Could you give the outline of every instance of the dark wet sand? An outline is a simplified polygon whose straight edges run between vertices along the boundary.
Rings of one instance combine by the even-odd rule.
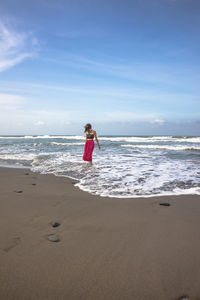
[[[194,300],[200,300],[200,196],[185,196],[138,199],[118,199],[93,196],[74,187],[73,181],[65,178],[59,178],[52,175],[42,175],[21,169],[12,169],[0,168],[0,300],[29,300],[80,300],[173,300],[185,295]],[[54,232],[61,240],[57,243],[50,242],[46,237]],[[59,227],[54,228],[49,224],[52,220],[62,223]],[[168,202],[172,205],[168,207],[158,205],[160,201]],[[17,194],[16,190],[24,192]]]

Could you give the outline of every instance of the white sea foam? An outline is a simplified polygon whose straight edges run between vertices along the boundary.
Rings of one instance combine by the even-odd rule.
[[[87,164],[83,163],[81,159],[81,155],[63,154],[58,154],[60,155],[44,157],[41,156],[34,159],[33,170],[42,173],[51,173],[60,176],[66,176],[81,180],[76,185],[81,189],[90,193],[101,196],[125,198],[144,197],[163,195],[196,194],[200,194],[200,176],[198,175],[199,167],[195,162],[189,161],[172,161],[168,159],[163,160],[162,156],[156,157],[136,155],[137,156],[127,157],[123,155],[113,154],[102,156],[94,155],[95,164],[91,167]]]
[[[69,142],[67,143],[63,143],[55,142],[51,142],[52,145],[56,145],[61,146],[59,145],[66,146],[77,146],[84,145],[84,143],[82,142],[79,143],[79,142],[72,143],[74,142],[70,143]]]
[[[34,137],[31,138],[35,139],[59,139],[74,140],[83,140],[86,138],[83,136],[38,136]]]
[[[0,154],[0,159],[5,160],[16,160],[31,161],[35,158],[36,155],[34,154]]]
[[[112,137],[104,136],[99,136],[99,140],[101,141],[120,142],[141,143],[140,142],[148,143],[165,142],[170,142],[175,143],[173,142],[184,143],[200,143],[200,137],[183,137],[163,136],[142,137],[136,136],[123,136],[119,137],[111,136]],[[22,139],[50,139],[77,140],[85,140],[85,136],[83,135],[78,135],[68,136],[70,135],[64,136],[47,135],[39,136],[34,136],[29,135],[25,136],[0,136],[0,139],[17,139],[15,140]]]
[[[160,136],[156,137],[99,137],[99,140],[105,141],[118,142],[123,142],[142,143],[147,143],[166,142],[171,142],[176,143],[174,142],[187,143],[200,143],[200,137],[186,138],[179,138],[168,136],[170,137],[163,136]]]
[[[117,198],[147,198],[165,196],[170,196],[189,195],[200,195],[200,188],[190,188],[185,190],[183,189],[176,189],[173,191],[162,191],[161,189],[159,193],[141,194],[123,194],[119,192],[120,193],[113,193],[115,194],[110,193],[105,190],[101,192],[96,191],[92,190],[89,186],[87,187],[81,184],[82,183],[78,183],[74,185],[78,187],[82,190],[86,192],[90,193],[94,195],[98,195],[102,197]],[[72,179],[74,179],[73,176]]]
[[[133,148],[136,149],[134,148],[147,149],[162,149],[178,151],[195,150],[200,150],[200,146],[179,146],[157,145],[137,145],[127,144],[123,144],[125,145],[121,145],[121,147],[129,148]]]
[[[99,138],[103,139],[101,140],[121,141],[128,139],[133,140],[131,141],[136,141],[140,140],[141,141],[145,140],[150,141],[163,141],[161,140],[168,141],[181,141],[200,142],[200,138],[199,136],[195,137],[181,136],[183,137],[165,136],[117,136],[100,136]],[[38,138],[45,139],[85,139],[84,135],[39,135],[35,136],[31,135],[26,135],[28,136],[0,136],[0,139],[40,139]]]
[[[138,159],[133,157],[133,159],[126,162],[122,156],[117,166],[115,163],[115,158],[110,157],[106,164],[100,159],[97,167],[94,166],[80,181],[77,185],[82,190],[87,191],[93,194],[110,197],[128,198],[141,197],[148,197],[162,195],[198,194],[200,194],[200,179],[198,179],[199,185],[194,187],[192,181],[198,173],[198,167],[192,163],[173,161],[168,160],[164,161],[160,158],[151,160],[150,158],[142,159]]]
[[[54,136],[48,135],[44,135],[42,136],[0,136],[0,139],[64,139],[71,140],[75,139],[76,140],[81,140],[86,138],[83,136]]]
[[[78,146],[86,144],[83,142],[40,142],[38,143],[34,143],[34,146],[47,146],[51,145],[60,146]]]
[[[142,137],[99,137],[99,140],[102,141],[120,142],[135,142],[133,143],[138,142],[153,142],[154,140],[152,138]],[[159,141],[163,140],[163,141],[167,141],[169,140],[164,137],[162,137],[162,140],[160,137]],[[158,141],[158,140],[155,139],[155,141]]]

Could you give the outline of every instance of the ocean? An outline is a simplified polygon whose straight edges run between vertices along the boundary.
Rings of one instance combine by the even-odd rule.
[[[200,194],[200,137],[176,136],[103,136],[99,137],[101,148],[100,152],[96,144],[93,156],[93,165],[91,166],[82,160],[85,140],[85,136],[0,136],[0,166],[7,167],[27,168],[43,174],[53,174],[56,176],[63,176],[72,178],[77,180],[76,186],[80,189],[96,195],[112,197],[125,198],[146,197],[167,195]]]

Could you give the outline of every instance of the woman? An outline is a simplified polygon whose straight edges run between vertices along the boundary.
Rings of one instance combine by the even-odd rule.
[[[94,136],[98,145],[100,151],[100,146],[96,133],[97,132],[93,130],[91,124],[87,123],[89,124],[86,124],[84,128],[85,128],[86,140],[84,151],[83,160],[86,161],[90,161],[88,162],[92,163],[92,155],[94,148]]]

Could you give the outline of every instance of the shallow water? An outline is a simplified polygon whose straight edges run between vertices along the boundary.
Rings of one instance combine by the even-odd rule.
[[[54,174],[57,176],[67,176],[78,180],[77,186],[81,189],[91,193],[103,196],[116,197],[146,197],[162,195],[200,194],[200,137],[188,137],[156,136],[138,137],[130,136],[107,136],[99,138],[102,147],[100,151],[95,147],[92,166],[82,160],[85,138],[84,136],[14,136],[12,137],[0,136],[0,166],[30,167],[32,171],[36,171],[45,174]]]

